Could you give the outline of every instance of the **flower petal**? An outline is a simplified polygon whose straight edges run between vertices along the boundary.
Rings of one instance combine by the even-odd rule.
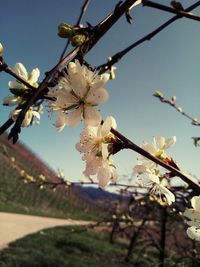
[[[29,80],[28,78],[29,83],[34,84],[36,83],[40,75],[40,72],[38,68],[34,68],[36,69],[33,69],[29,76]]]
[[[21,83],[13,81],[9,81],[8,84],[9,88],[14,89],[19,89],[24,88],[24,84],[23,86]]]
[[[61,132],[65,126],[66,125],[65,121],[66,119],[66,115],[62,112],[60,112],[58,117],[54,125],[55,125],[56,128],[58,132]]]
[[[26,80],[28,80],[28,73],[25,67],[22,63],[16,63],[15,67],[14,68],[15,72],[22,78]]]
[[[100,113],[96,108],[89,106],[85,106],[83,115],[84,119],[84,123],[87,125],[95,126],[99,125],[101,121],[101,117]]]
[[[159,149],[163,149],[163,148],[165,144],[165,137],[159,136],[157,136],[153,138],[153,143],[155,146],[156,147]]]
[[[176,141],[176,136],[172,136],[174,137],[168,138],[165,142],[165,146],[164,144],[163,149],[167,149],[173,145]]]
[[[170,205],[173,203],[171,202],[175,202],[175,197],[173,193],[165,187],[161,185],[160,184],[160,189],[162,194],[165,196],[168,203]]]
[[[191,200],[191,204],[193,208],[199,212],[200,212],[200,196],[194,196]]]
[[[101,88],[97,90],[93,90],[91,89],[88,94],[86,100],[86,102],[93,105],[97,105],[103,103],[107,100],[109,96],[107,90],[103,88]]]
[[[88,89],[87,90],[87,85],[85,77],[80,74],[82,73],[75,73],[71,76],[70,77],[70,82],[74,92],[78,97],[82,99],[85,95],[86,94]]]
[[[103,188],[109,184],[110,182],[110,171],[108,167],[101,167],[98,172],[97,179],[98,177],[99,187]]]
[[[81,113],[82,111],[80,106],[79,108],[72,111],[66,114],[66,122],[65,120],[66,125],[71,126],[75,126],[79,124],[81,119]]]
[[[109,134],[111,129],[111,127],[115,129],[117,128],[117,125],[115,120],[114,117],[110,116],[108,116],[104,122],[101,129],[101,133],[102,137],[103,137]]]

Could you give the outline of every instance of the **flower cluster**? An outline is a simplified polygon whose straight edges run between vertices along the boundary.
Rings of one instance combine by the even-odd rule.
[[[16,121],[17,118],[22,109],[21,107],[25,102],[26,100],[25,95],[29,88],[21,82],[17,80],[15,81],[9,81],[8,85],[10,91],[13,95],[12,96],[8,96],[3,99],[3,105],[8,106],[16,106],[16,109],[10,113],[9,117]],[[14,68],[15,73],[21,78],[25,80],[27,82],[32,86],[36,88],[38,87],[37,79],[39,78],[40,72],[38,68],[33,69],[31,73],[29,75],[26,69],[22,63],[17,63]],[[28,108],[30,109],[26,112],[25,117],[22,123],[21,127],[26,127],[32,124],[38,124],[40,119],[40,115],[42,112],[42,105],[35,105],[35,106]]]
[[[166,204],[170,205],[175,201],[175,197],[173,193],[167,189],[164,185],[167,182],[163,175],[158,168],[157,164],[143,156],[138,159],[139,163],[133,169],[133,176],[137,174],[138,178],[136,182],[143,186],[147,188],[150,194],[159,197],[158,199],[162,204]],[[158,136],[153,138],[153,144],[145,143],[141,147],[154,156],[166,162],[169,162],[171,158],[168,157],[165,151],[167,149],[171,146],[176,142],[176,138],[175,136],[171,138],[167,139],[161,136]]]
[[[99,110],[97,110],[96,106],[104,102],[108,99],[108,92],[103,87],[105,83],[109,78],[109,74],[98,75],[97,73],[92,71],[86,66],[80,64],[78,60],[75,60],[75,62],[69,62],[67,70],[67,74],[59,80],[58,88],[55,88],[54,93],[50,92],[48,96],[52,96],[57,100],[53,101],[49,101],[49,105],[52,110],[58,112],[58,118],[55,124],[58,131],[60,131],[66,126],[74,126],[80,123],[81,120],[84,120],[85,125],[96,126],[101,122],[101,116]]]
[[[81,132],[80,137],[81,139],[79,143],[77,143],[76,147],[78,151],[84,154],[82,158],[86,163],[86,167],[83,173],[86,177],[90,177],[92,175],[96,175],[99,182],[99,186],[103,188],[111,182],[115,182],[117,178],[116,168],[113,164],[111,157],[112,149],[112,145],[115,140],[114,135],[110,132],[111,128],[116,128],[116,123],[114,118],[110,116],[111,117],[107,117],[104,123],[97,126],[88,126]]]
[[[192,207],[191,209],[186,209],[184,213],[183,214],[186,218],[187,219],[187,223],[190,227],[187,230],[187,234],[191,239],[195,240],[200,241],[200,196],[195,196],[191,199],[191,203]]]

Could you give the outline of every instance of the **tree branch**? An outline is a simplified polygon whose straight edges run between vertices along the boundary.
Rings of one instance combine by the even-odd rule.
[[[116,130],[112,128],[111,131],[112,133],[122,141],[123,141],[123,148],[128,149],[130,149],[138,153],[152,161],[168,170],[174,174],[174,175],[179,177],[184,181],[198,194],[200,194],[200,186],[198,182],[191,177],[185,174],[179,170],[172,166],[168,164],[156,157],[151,154],[145,150],[134,143],[119,132]]]
[[[143,0],[142,2],[143,6],[151,7],[154,8],[171,13],[179,15],[182,17],[185,17],[193,20],[200,21],[200,17],[194,14],[186,12],[187,11],[180,10],[173,8],[157,3],[147,0]]]
[[[111,68],[111,66],[118,62],[120,59],[133,49],[141,44],[146,41],[149,41],[159,33],[175,21],[183,17],[182,15],[177,15],[172,18],[168,20],[168,21],[161,25],[153,31],[137,41],[132,44],[123,50],[113,55],[110,61],[97,67],[96,69],[101,70],[101,72],[104,72],[110,68]],[[189,12],[194,9],[200,5],[200,1],[197,1],[197,2],[186,9],[185,8],[185,12]]]
[[[85,1],[81,9],[81,11],[78,19],[76,24],[77,26],[80,25],[81,21],[83,18],[85,14],[87,9],[90,2],[90,0],[85,0]],[[65,54],[68,47],[70,43],[70,42],[68,39],[67,42],[61,55],[60,58],[59,62],[63,59],[64,55]]]

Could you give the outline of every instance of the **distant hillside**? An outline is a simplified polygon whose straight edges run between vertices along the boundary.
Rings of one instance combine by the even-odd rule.
[[[48,165],[38,158],[36,154],[31,151],[26,146],[19,142],[14,145],[8,141],[6,134],[0,136],[0,211],[6,211],[28,213],[60,217],[89,218],[87,217],[93,218],[97,216],[106,216],[107,212],[114,207],[110,204],[118,201],[119,196],[115,194],[111,194],[96,188],[77,186],[73,186],[69,189],[63,188],[59,188],[54,192],[48,188],[40,190],[36,184],[25,183],[20,174],[22,170],[32,176],[36,177],[42,174],[45,176],[48,181],[58,181],[58,178],[53,170]]]

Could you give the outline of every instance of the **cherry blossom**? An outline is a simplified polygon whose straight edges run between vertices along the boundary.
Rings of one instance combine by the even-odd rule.
[[[157,136],[153,138],[153,144],[150,144],[145,142],[142,146],[142,148],[154,156],[164,161],[166,161],[170,159],[166,153],[165,150],[171,147],[176,141],[176,136],[166,139],[166,138],[161,136]],[[139,164],[135,166],[134,172],[145,172],[146,169],[154,169],[157,165],[156,163],[150,160],[143,156],[138,158]]]
[[[29,74],[26,69],[24,65],[21,63],[16,63],[14,70],[18,76],[22,78],[26,81],[31,85],[37,88],[38,87],[38,83],[37,82],[40,75],[40,72],[38,68],[33,69],[31,73]],[[11,90],[14,89],[27,89],[26,85],[22,84],[20,81],[16,80],[17,81],[9,81],[8,85]]]
[[[15,81],[9,81],[8,85],[11,93],[14,95],[12,96],[8,96],[3,99],[3,105],[12,106],[18,106],[18,108],[17,108],[11,112],[10,113],[9,117],[16,121],[17,118],[22,109],[20,107],[21,103],[22,105],[26,99],[23,96],[24,92],[29,89],[24,84],[17,80]],[[17,63],[14,68],[14,70],[18,76],[22,78],[26,81],[31,85],[37,88],[38,86],[37,80],[38,80],[40,73],[39,69],[37,68],[33,69],[31,73],[29,75],[25,67],[22,63]],[[42,110],[42,105],[36,105],[38,106],[30,107],[26,114],[21,126],[23,127],[27,127],[31,124],[38,124],[40,119],[40,115]]]
[[[26,112],[25,117],[23,121],[21,126],[24,127],[28,127],[30,125],[35,124],[39,124],[40,117],[42,106],[40,108],[36,107],[38,108],[32,108],[32,107]],[[13,111],[12,111],[9,116],[11,118],[12,118],[15,122],[18,116],[21,111],[21,109],[17,109]]]
[[[175,200],[175,197],[173,193],[164,186],[164,180],[159,178],[160,173],[156,170],[152,171],[152,170],[146,168],[144,173],[142,168],[140,174],[139,172],[138,179],[135,181],[143,187],[147,189],[151,195],[158,197],[159,201],[160,203],[160,201],[165,204],[171,205]]]
[[[92,175],[97,175],[100,187],[105,187],[111,180],[115,181],[117,177],[115,166],[113,164],[110,154],[111,154],[110,147],[114,141],[115,138],[113,134],[110,132],[111,128],[116,128],[117,126],[114,118],[110,116],[106,118],[105,122],[101,125],[100,123],[97,127],[92,126],[88,126],[82,131],[80,135],[81,139],[79,143],[76,144],[76,149],[80,152],[84,154],[82,158],[86,163],[86,167],[83,173],[86,177],[90,177]]]
[[[49,105],[52,110],[58,112],[58,118],[55,124],[55,126],[59,132],[67,125],[70,126],[74,126],[80,123],[83,118],[85,125],[97,126],[101,120],[101,116],[99,110],[94,106],[96,106],[104,102],[108,99],[108,92],[103,87],[105,83],[109,78],[109,74],[98,75],[97,73],[92,71],[86,66],[80,64],[78,60],[75,60],[75,62],[70,62],[68,66],[67,73],[64,77],[60,78],[59,83],[57,90],[54,90],[53,95],[56,99],[55,103],[54,101],[49,101]],[[51,95],[52,94],[50,91],[49,95]]]

